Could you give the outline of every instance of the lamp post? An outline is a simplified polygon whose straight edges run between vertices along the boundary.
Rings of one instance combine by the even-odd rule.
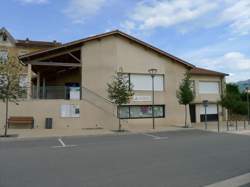
[[[250,106],[249,103],[250,105],[249,100],[249,87],[246,87],[247,98],[248,112],[248,125],[250,125]]]
[[[154,107],[154,79],[157,72],[157,69],[152,68],[147,71],[150,73],[150,74],[152,78],[152,117],[153,129],[155,129],[155,122]]]
[[[208,104],[208,100],[203,100],[203,105],[205,109],[205,128],[207,131],[207,110]]]

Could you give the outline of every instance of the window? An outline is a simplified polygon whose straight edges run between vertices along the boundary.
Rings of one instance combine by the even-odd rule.
[[[217,82],[210,82],[200,81],[199,84],[199,93],[202,94],[219,94],[219,83]]]
[[[129,74],[130,78],[129,77],[130,82],[133,86],[134,91],[135,90],[150,91],[152,90],[152,79],[151,75],[147,74]],[[164,89],[164,75],[156,75],[154,78],[154,87],[155,91],[163,91]]]
[[[5,33],[1,33],[0,36],[0,42],[3,41],[7,41],[7,35]]]
[[[6,85],[7,81],[7,77],[4,75],[0,75],[0,87],[2,87]]]
[[[28,80],[27,75],[20,75],[19,82],[19,86],[22,88],[26,88],[28,84]]]
[[[121,119],[130,119],[147,118],[152,118],[152,105],[129,105],[127,106],[122,106],[120,109],[120,115]],[[154,116],[157,118],[164,118],[165,116],[165,105],[155,105],[154,108]]]
[[[209,104],[206,109],[206,113],[209,114],[217,114],[218,113],[217,110],[217,105],[215,104]],[[205,108],[203,105],[200,110],[200,114],[205,114]]]
[[[8,57],[8,51],[0,51],[0,63],[3,63],[1,62],[5,63],[7,61]]]

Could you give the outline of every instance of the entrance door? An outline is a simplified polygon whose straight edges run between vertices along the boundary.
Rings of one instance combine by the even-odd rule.
[[[192,123],[195,123],[196,121],[196,109],[195,104],[191,104],[189,105],[190,113],[190,118]]]

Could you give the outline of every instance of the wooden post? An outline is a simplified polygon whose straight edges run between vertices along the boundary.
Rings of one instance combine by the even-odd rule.
[[[37,88],[36,93],[37,99],[40,99],[40,73],[37,73]]]
[[[32,65],[30,64],[28,64],[28,68],[27,83],[27,99],[30,100],[31,99],[32,89],[31,91],[32,87]]]
[[[45,99],[46,89],[46,80],[44,76],[43,78],[43,83],[42,81],[43,87],[42,91],[43,89],[43,99]]]

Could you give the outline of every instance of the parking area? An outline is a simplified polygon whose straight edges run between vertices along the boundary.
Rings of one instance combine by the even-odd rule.
[[[79,137],[48,138],[28,140],[12,141],[0,141],[0,187],[14,187],[21,186],[30,187],[51,186],[55,187],[82,186],[92,187],[103,186],[115,187],[120,186],[168,186],[172,187],[185,186],[203,186],[215,184],[242,176],[247,176],[250,171],[250,136],[240,135],[235,134],[206,132],[199,130],[182,130],[177,131],[152,133],[144,133],[125,135],[109,135],[85,137],[77,136]],[[244,185],[250,182],[242,179],[240,185]]]

